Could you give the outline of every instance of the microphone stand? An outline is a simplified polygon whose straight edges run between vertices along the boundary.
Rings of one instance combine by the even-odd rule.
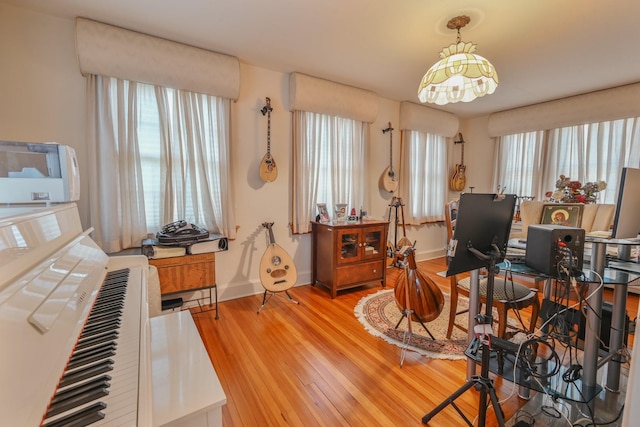
[[[480,338],[482,354],[480,375],[475,375],[456,391],[441,403],[437,407],[422,418],[422,423],[427,423],[442,410],[450,404],[466,422],[470,427],[474,424],[465,416],[454,401],[470,388],[475,387],[480,393],[478,419],[478,427],[484,427],[486,423],[487,397],[491,399],[499,427],[504,427],[504,414],[491,379],[489,378],[490,358],[490,338],[483,334]],[[489,253],[485,254],[476,249],[469,243],[467,249],[481,260],[487,261],[486,267],[488,271],[486,300],[485,305],[485,314],[476,316],[478,325],[486,325],[483,332],[492,327],[493,293],[497,261],[503,259],[504,255],[494,243]]]

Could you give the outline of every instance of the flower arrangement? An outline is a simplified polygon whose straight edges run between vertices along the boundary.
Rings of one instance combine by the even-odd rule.
[[[599,192],[606,189],[607,185],[605,181],[592,182],[588,182],[584,184],[576,180],[572,180],[564,175],[560,175],[559,179],[556,182],[556,190],[552,192],[550,191],[545,194],[549,201],[560,203],[584,203],[586,204],[595,203]]]

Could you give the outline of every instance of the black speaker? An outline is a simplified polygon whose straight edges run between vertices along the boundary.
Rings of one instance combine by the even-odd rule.
[[[544,225],[540,224],[528,226],[525,260],[526,265],[549,276],[558,277],[562,276],[561,264],[569,271],[577,272],[582,270],[584,253],[585,229],[556,225]]]

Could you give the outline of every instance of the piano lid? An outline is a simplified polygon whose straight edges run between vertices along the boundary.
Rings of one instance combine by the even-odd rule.
[[[0,207],[0,291],[18,277],[47,258],[47,256],[61,248],[83,232],[77,208],[74,202],[50,207]]]

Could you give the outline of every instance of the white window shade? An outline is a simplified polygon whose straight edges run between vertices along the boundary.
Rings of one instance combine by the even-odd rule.
[[[448,137],[453,137],[458,132],[459,124],[459,119],[453,114],[441,111],[413,103],[409,102],[401,102],[400,107],[400,130],[410,130]]]
[[[296,110],[336,116],[371,123],[375,121],[378,113],[379,101],[376,93],[299,73],[291,73],[289,80],[289,92],[290,102],[289,109],[292,111]]]
[[[236,100],[239,96],[240,74],[238,59],[234,57],[124,29],[83,18],[76,18],[76,46],[80,69],[83,75],[94,74],[157,85]]]
[[[542,130],[554,129],[584,124],[604,122],[640,116],[640,83],[628,85],[542,103],[495,113],[489,117],[488,126],[489,137],[496,137]]]

